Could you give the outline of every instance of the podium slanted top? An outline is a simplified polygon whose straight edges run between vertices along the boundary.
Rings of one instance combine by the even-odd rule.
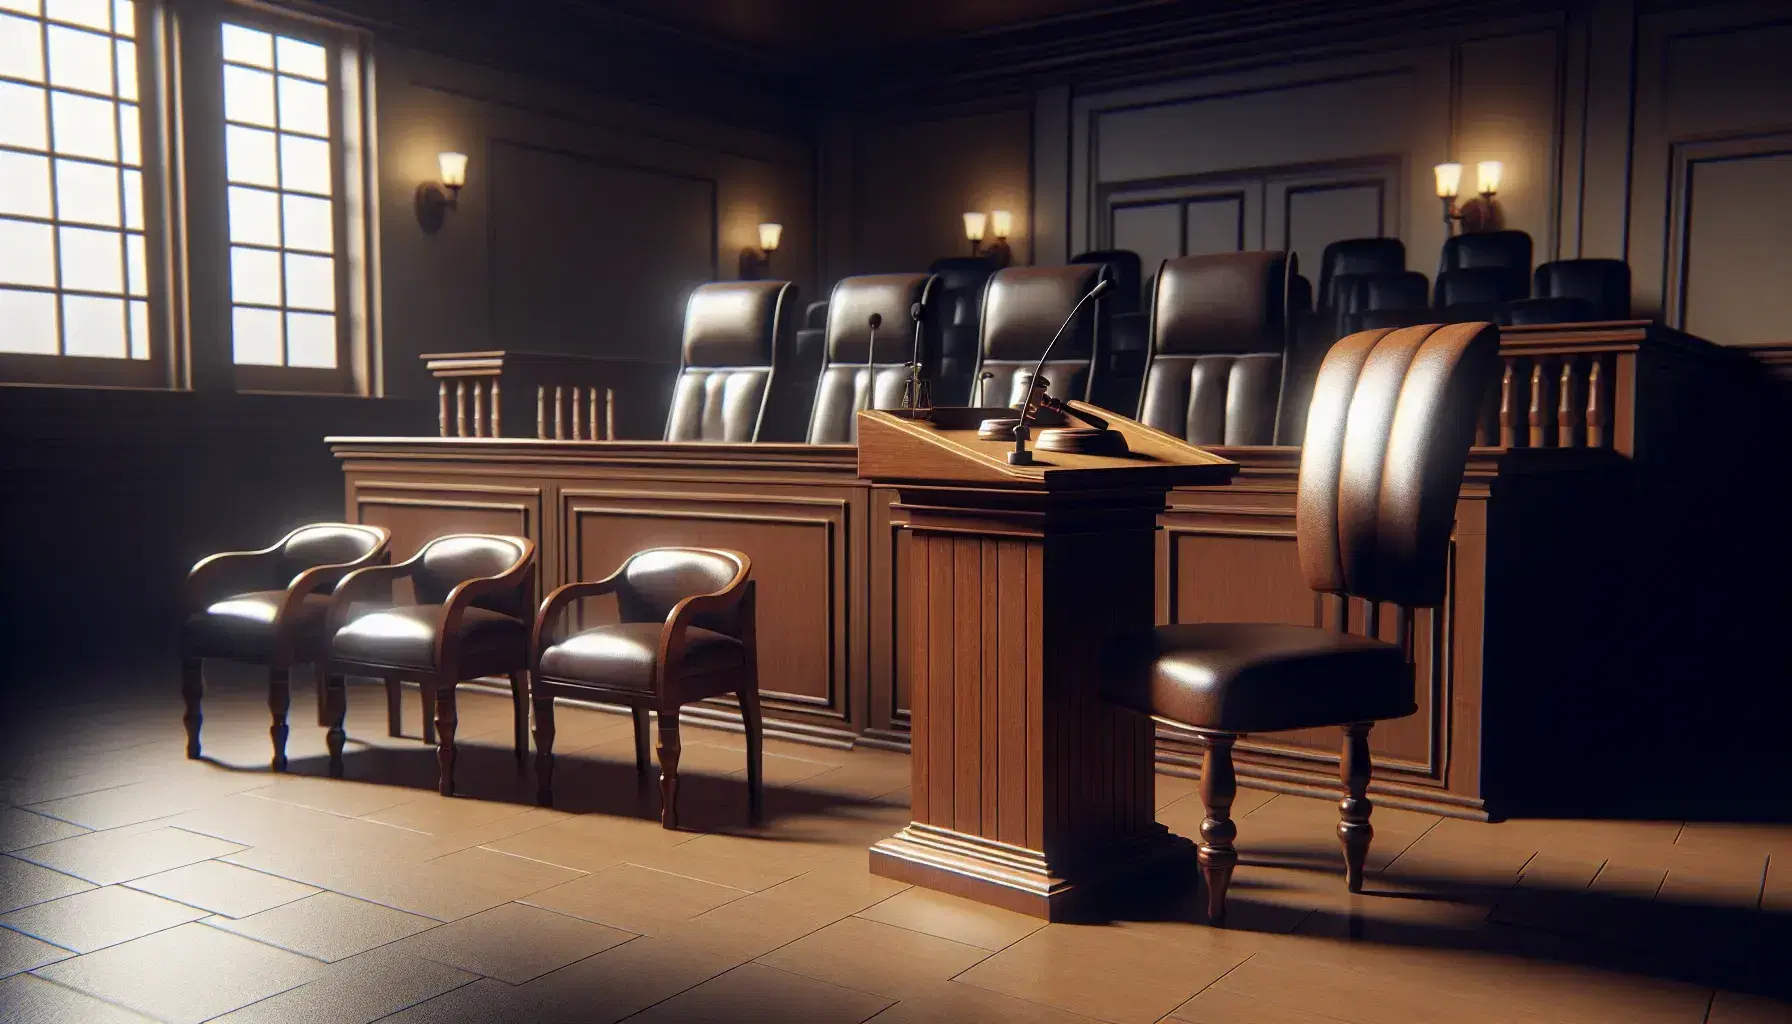
[[[1013,440],[989,440],[979,437],[979,425],[984,419],[1013,411],[943,407],[914,415],[904,411],[862,411],[858,413],[858,476],[877,481],[1010,487],[1031,490],[1070,490],[1107,487],[1218,485],[1229,482],[1238,470],[1237,464],[1180,439],[1114,413],[1080,402],[1069,402],[1072,412],[1095,414],[1125,439],[1125,454],[1074,454],[1037,450],[1038,429],[1027,442],[1035,461],[1024,465],[1009,465],[1006,455],[1014,449]]]

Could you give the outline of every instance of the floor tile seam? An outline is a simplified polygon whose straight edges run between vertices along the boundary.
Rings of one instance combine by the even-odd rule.
[[[394,943],[417,937],[445,926],[451,922],[445,922],[407,911],[397,911],[397,908],[385,907],[388,909],[433,922],[429,927],[378,943],[342,957],[336,960],[327,960],[309,953],[282,945],[264,938],[223,927],[209,919],[201,919],[190,923],[202,924],[218,932],[257,943],[259,945],[304,958],[327,966],[342,962],[357,956],[390,946]],[[291,902],[298,903],[322,894],[318,893]],[[246,919],[225,918],[226,921],[235,922]],[[215,914],[209,917],[223,917]],[[418,957],[422,959],[429,959],[425,957]],[[356,897],[346,897],[352,899]]]
[[[1380,869],[1383,874],[1390,870],[1404,857],[1414,849],[1425,838],[1440,825],[1444,819],[1441,816],[1404,847]]]
[[[142,939],[174,930],[189,924],[201,923],[199,918],[193,918],[105,944],[86,951],[71,950],[75,955],[57,963],[65,963],[69,960],[88,956]],[[45,943],[64,949],[69,948],[57,944],[48,939],[43,938],[9,925],[0,924],[0,926]],[[34,974],[39,970],[56,965],[51,964],[36,968],[29,972]],[[204,914],[209,914],[209,912],[200,911]]]
[[[270,803],[316,812],[347,820],[366,820],[364,816],[348,814],[312,804],[262,794],[262,789],[271,789],[272,785],[258,789],[242,791],[240,795]]]
[[[461,971],[470,976],[447,988],[384,1014],[368,1024],[375,1024],[409,1010],[418,1005],[457,990],[486,977],[473,972]],[[216,1021],[310,986],[328,981],[327,977],[316,977],[292,988],[284,989],[208,1019],[208,1021]]]
[[[563,870],[576,872],[579,876],[587,876],[595,872],[588,870],[511,852],[493,849],[486,845],[479,844],[426,859],[421,863],[428,864],[474,850]],[[520,833],[516,833],[499,841],[506,841],[521,835],[527,835],[533,829]],[[557,885],[579,880],[575,878],[553,883]]]
[[[0,930],[8,931],[67,953],[72,957],[85,955],[79,951],[59,944],[0,921]],[[17,973],[28,973],[39,968],[32,968],[27,971]]]
[[[651,871],[660,874],[708,885],[731,890],[740,894],[731,898],[723,903],[707,909],[703,913],[708,913],[735,902],[742,898],[766,891],[793,880],[802,877],[800,874],[784,881],[760,890],[751,890],[714,881],[641,863],[631,860],[624,860],[619,866],[625,865],[639,869]],[[587,877],[594,877],[602,872],[588,872]],[[579,879],[555,884],[570,884]]]
[[[231,856],[253,847],[235,844],[240,847],[236,850],[197,860],[152,870],[140,875],[133,875],[129,877],[103,880],[52,867],[37,861],[25,861],[36,866],[75,878],[101,888],[115,886],[124,886],[137,889],[132,883],[182,868],[209,861],[217,860],[221,862],[222,857]],[[161,895],[155,893],[149,895]]]
[[[330,891],[325,888],[309,883],[302,882],[256,868],[234,863],[222,858],[235,854],[225,854],[203,860],[181,865],[124,882],[118,884],[149,895],[165,899],[173,899],[158,893],[144,889],[133,883],[140,882],[166,874],[208,863],[216,863],[241,870],[251,872],[262,876],[291,884],[300,885],[321,891]],[[172,900],[189,906],[193,906],[197,909],[206,910],[207,908],[201,907],[178,900]],[[313,892],[287,902],[294,902],[298,899],[303,899],[319,893]],[[215,911],[206,911],[217,916],[228,916]],[[266,909],[275,909],[286,904],[279,904]],[[246,847],[246,849],[254,849],[254,847]],[[264,911],[255,911],[259,913]]]
[[[956,945],[981,951],[987,954],[984,959],[1004,951],[1043,928],[1045,923],[999,948],[995,949],[975,943],[971,943],[905,925],[863,916],[869,911],[887,901],[881,901],[876,904],[842,918],[833,923],[838,923],[849,918],[856,919],[883,926],[897,929],[922,936],[952,943]],[[970,966],[964,969],[969,970]]]
[[[901,1000],[889,996],[833,981],[808,976],[796,971],[764,963],[756,959],[737,966],[717,977],[724,976],[743,967],[750,965],[809,981],[823,984],[876,999],[887,1001],[887,1005],[879,1008],[876,1012],[860,1020],[868,1020]]]
[[[138,1016],[148,1020],[156,1020],[157,1018],[115,1001],[35,973],[36,969],[29,973],[35,980],[118,1009],[124,1012]]]

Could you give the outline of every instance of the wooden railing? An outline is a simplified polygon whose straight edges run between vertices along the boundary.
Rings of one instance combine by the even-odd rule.
[[[536,439],[577,440],[651,439],[659,437],[675,367],[653,362],[581,356],[501,351],[426,354],[421,357],[437,382],[439,436],[481,438],[528,435],[526,424],[532,422]]]

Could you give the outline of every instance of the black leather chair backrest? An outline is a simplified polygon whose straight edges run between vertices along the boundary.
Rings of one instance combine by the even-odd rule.
[[[623,622],[664,623],[679,602],[686,598],[719,592],[749,568],[743,555],[728,550],[679,547],[645,549],[631,556],[623,568],[617,591],[619,620]],[[692,621],[696,626],[738,638],[742,635],[737,609],[724,614],[699,615]]]
[[[681,364],[665,432],[665,441],[751,442],[758,439],[772,385],[780,335],[790,328],[796,300],[796,286],[782,281],[735,281],[704,284],[693,291],[687,306]]]
[[[276,579],[282,589],[290,584],[291,580],[308,569],[324,565],[346,564],[358,561],[383,546],[388,541],[385,532],[376,528],[344,523],[317,523],[298,528],[283,539],[277,552]]]
[[[1546,297],[1525,299],[1507,303],[1505,307],[1506,315],[1505,323],[1512,325],[1528,325],[1585,322],[1607,319],[1598,315],[1591,303],[1584,299],[1572,297]]]
[[[811,329],[825,329],[827,320],[829,303],[826,299],[808,304],[805,311],[803,327]]]
[[[1073,307],[1107,271],[1104,263],[1054,267],[1023,267],[1002,269],[990,279],[983,305],[980,353],[975,375],[992,374],[980,403],[986,406],[1016,405],[1025,399],[1022,378],[1034,368]],[[1055,398],[1087,400],[1094,385],[1095,370],[1107,335],[1105,297],[1087,303],[1052,352],[1043,374],[1049,383],[1048,392]]]
[[[1403,241],[1393,238],[1363,238],[1336,241],[1326,246],[1322,253],[1316,308],[1333,312],[1338,308],[1335,281],[1341,275],[1398,272],[1406,270],[1406,255]]]
[[[1444,300],[1444,279],[1448,273],[1464,270],[1502,270],[1505,281],[1498,288],[1499,298],[1492,300],[1502,302],[1525,298],[1529,295],[1532,267],[1532,239],[1525,231],[1503,230],[1459,235],[1447,238],[1441,251],[1434,306],[1441,308],[1451,304]]]
[[[528,545],[520,538],[504,535],[454,534],[437,538],[426,544],[411,577],[416,599],[421,605],[445,603],[454,586],[471,579],[501,575],[513,568],[528,555]],[[475,597],[473,605],[520,618],[527,617],[534,594],[523,594],[520,587]]]
[[[914,322],[909,311],[914,304],[923,300],[934,278],[921,274],[851,276],[836,284],[831,298],[826,336],[826,357],[818,382],[806,440],[811,444],[843,444],[856,443],[857,411],[864,408],[891,409],[899,406],[915,346]],[[934,374],[936,339],[929,337],[928,321],[924,319],[921,350],[922,371],[930,377]],[[868,351],[871,338],[869,319],[873,313],[881,317],[874,353]]]
[[[1108,266],[1110,279],[1115,283],[1107,298],[1110,317],[1139,312],[1142,301],[1142,261],[1138,253],[1128,250],[1097,250],[1076,255],[1068,262],[1075,264],[1101,263]]]
[[[967,402],[973,369],[979,355],[981,313],[988,281],[998,268],[985,257],[953,257],[936,260],[928,271],[938,278],[928,315],[938,325],[939,353],[933,400],[936,405],[962,404]]]
[[[1338,299],[1337,313],[1345,315],[1375,310],[1424,309],[1429,305],[1430,282],[1422,273],[1411,271],[1397,271],[1342,275],[1334,281],[1334,288]]]
[[[1587,319],[1604,320],[1626,320],[1631,316],[1631,270],[1624,261],[1612,259],[1575,259],[1546,263],[1538,267],[1533,276],[1532,296],[1536,298],[1573,298],[1585,301],[1592,309]]]
[[[1516,275],[1506,268],[1492,267],[1475,267],[1446,271],[1440,274],[1435,288],[1434,307],[1441,310],[1471,305],[1491,305],[1509,302],[1524,298],[1529,284],[1523,276]]]
[[[1462,475],[1483,402],[1500,370],[1498,327],[1483,322],[1360,332],[1340,340],[1326,355],[1317,377],[1307,421],[1297,487],[1297,549],[1304,577],[1314,590],[1415,607],[1436,607],[1445,595],[1449,543]]]
[[[1286,343],[1284,320],[1289,256],[1272,251],[1211,254],[1165,260],[1157,275],[1151,329],[1151,352],[1137,414],[1144,424],[1200,445],[1260,445],[1273,443]]]
[[[1309,312],[1313,309],[1314,293],[1312,282],[1302,274],[1296,273],[1292,278],[1290,284],[1290,297],[1289,310],[1293,313],[1302,313]]]

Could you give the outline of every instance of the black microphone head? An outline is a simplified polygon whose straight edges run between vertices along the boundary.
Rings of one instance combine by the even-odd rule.
[[[911,305],[910,312],[911,319],[918,322],[922,319],[923,311],[923,303],[918,301]]]
[[[883,318],[880,313],[874,312],[869,315],[868,321],[868,325],[871,330],[876,330],[882,327]]]
[[[1112,288],[1113,284],[1111,279],[1103,277],[1097,283],[1089,292],[1089,298],[1098,298],[1104,294]]]

